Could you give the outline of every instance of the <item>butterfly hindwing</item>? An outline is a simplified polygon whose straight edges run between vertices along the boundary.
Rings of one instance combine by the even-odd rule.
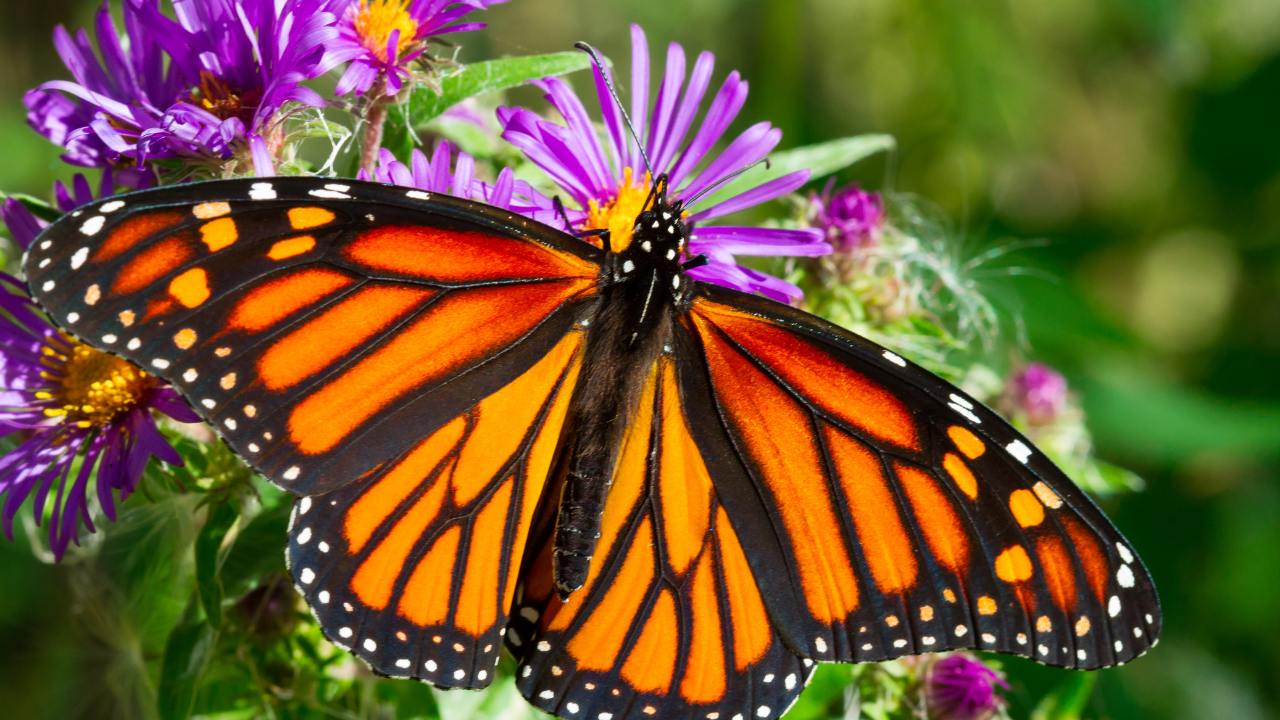
[[[568,332],[597,281],[599,250],[518,216],[475,202],[372,183],[327,184],[315,178],[196,183],[104,199],[74,212],[46,230],[25,261],[34,295],[55,321],[90,344],[129,359],[173,384],[243,458],[278,485],[305,495],[332,490],[396,456],[532,366]]]
[[[791,654],[774,631],[740,541],[718,499],[700,452],[690,435],[675,364],[669,355],[656,364],[627,434],[604,513],[601,538],[585,585],[562,604],[552,591],[549,533],[524,574],[507,643],[521,661],[516,683],[533,705],[562,717],[623,720],[657,717],[695,720],[778,717],[793,703],[814,669],[814,663]]]
[[[817,319],[773,302],[703,285],[686,320],[710,379],[716,418],[693,426],[705,453],[722,456],[726,434],[736,459],[712,473],[736,524],[742,524],[756,575],[776,588],[764,596],[789,645],[803,656],[821,660],[868,661],[924,652],[969,647],[1021,654],[1051,665],[1091,668],[1124,663],[1148,649],[1159,633],[1159,607],[1148,575],[1121,535],[1081,491],[1005,421],[953,387],[886,350]],[[761,538],[761,515],[772,520],[774,536]]]
[[[551,468],[581,364],[582,332],[571,333],[527,372],[430,435],[406,453],[334,492],[298,501],[290,531],[289,558],[294,579],[330,640],[352,651],[382,675],[419,678],[443,687],[483,688],[492,680],[531,522]]]

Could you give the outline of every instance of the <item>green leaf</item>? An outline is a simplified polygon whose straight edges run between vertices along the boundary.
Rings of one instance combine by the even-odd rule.
[[[23,204],[36,217],[49,222],[53,222],[59,218],[64,214],[60,209],[44,201],[25,194],[12,194],[0,193],[0,202],[11,198],[16,200]]]
[[[808,169],[812,172],[809,180],[814,180],[846,168],[876,153],[890,151],[897,147],[893,136],[885,134],[865,134],[815,144],[770,155],[768,168],[763,163],[746,172],[698,205],[714,204],[737,195],[751,188],[799,170]]]
[[[185,720],[191,716],[200,682],[217,644],[218,632],[206,622],[182,622],[169,635],[162,662],[157,697],[158,709],[162,720]]]
[[[412,130],[421,126],[460,102],[474,96],[515,87],[531,80],[561,75],[590,67],[590,57],[580,51],[555,53],[494,60],[467,65],[440,79],[438,89],[421,85],[413,91],[408,101],[389,112],[386,122],[383,146],[393,151],[399,159],[406,162],[413,147]]]
[[[1082,713],[1091,695],[1097,675],[1089,672],[1075,672],[1069,674],[1064,682],[1042,699],[1030,716],[1030,720],[1078,720]]]
[[[251,589],[268,575],[285,573],[284,549],[288,544],[287,530],[292,503],[283,502],[275,506],[265,509],[237,533],[236,539],[221,568],[220,576],[224,591],[231,596],[238,596]]]
[[[227,551],[224,547],[224,542],[239,517],[239,511],[229,503],[220,503],[207,506],[207,519],[196,540],[195,547],[195,565],[198,594],[209,623],[215,629],[221,628],[222,616],[223,584],[219,573]]]

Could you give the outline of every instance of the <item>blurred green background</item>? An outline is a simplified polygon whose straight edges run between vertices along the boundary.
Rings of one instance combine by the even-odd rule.
[[[873,188],[916,194],[950,217],[958,249],[969,253],[1013,238],[1046,239],[1046,246],[1020,253],[1016,263],[1028,272],[990,286],[1020,319],[1024,355],[1062,368],[1081,396],[1102,455],[1145,476],[1148,489],[1103,503],[1145,560],[1160,589],[1167,620],[1160,648],[1129,666],[1101,672],[1086,718],[1280,718],[1280,110],[1280,3],[1275,0],[615,0],[513,0],[484,13],[491,28],[466,38],[463,59],[558,51],[588,39],[626,68],[629,22],[642,24],[656,50],[669,40],[717,54],[719,76],[736,67],[752,83],[740,126],[766,118],[785,130],[783,148],[864,132],[891,132],[899,141],[898,153],[863,163],[848,177]],[[65,574],[34,559],[24,544],[0,544],[0,716],[20,718],[54,717],[57,708],[93,706],[94,688],[112,680],[94,676],[95,644],[79,630],[75,617],[94,609],[71,605]],[[58,151],[25,127],[22,92],[45,80],[68,77],[49,42],[54,25],[88,26],[96,3],[73,0],[0,3],[0,188],[47,197],[51,181],[71,174],[57,162]],[[1011,715],[1021,718],[1065,673],[1009,658]]]

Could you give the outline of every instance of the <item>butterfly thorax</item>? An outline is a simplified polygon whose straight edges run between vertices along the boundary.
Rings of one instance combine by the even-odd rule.
[[[603,267],[599,301],[585,321],[592,329],[584,364],[594,370],[575,393],[572,411],[574,426],[565,451],[568,456],[556,530],[554,558],[556,587],[563,597],[584,585],[600,531],[603,507],[625,429],[660,354],[670,351],[672,327],[676,314],[687,310],[689,297],[682,259],[687,247],[689,230],[682,218],[680,205],[667,202],[665,178],[660,177],[645,210],[638,216],[630,243],[618,253],[610,253]]]

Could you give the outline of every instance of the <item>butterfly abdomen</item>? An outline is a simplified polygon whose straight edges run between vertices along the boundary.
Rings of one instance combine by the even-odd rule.
[[[584,585],[600,533],[601,518],[617,459],[638,398],[671,332],[672,306],[664,293],[643,312],[643,298],[635,294],[639,283],[620,283],[602,288],[602,297],[593,317],[587,320],[590,333],[583,365],[595,369],[577,389],[571,407],[572,429],[564,451],[569,456],[557,520],[553,560],[557,591],[564,597]],[[640,316],[646,312],[650,317],[639,334]]]

